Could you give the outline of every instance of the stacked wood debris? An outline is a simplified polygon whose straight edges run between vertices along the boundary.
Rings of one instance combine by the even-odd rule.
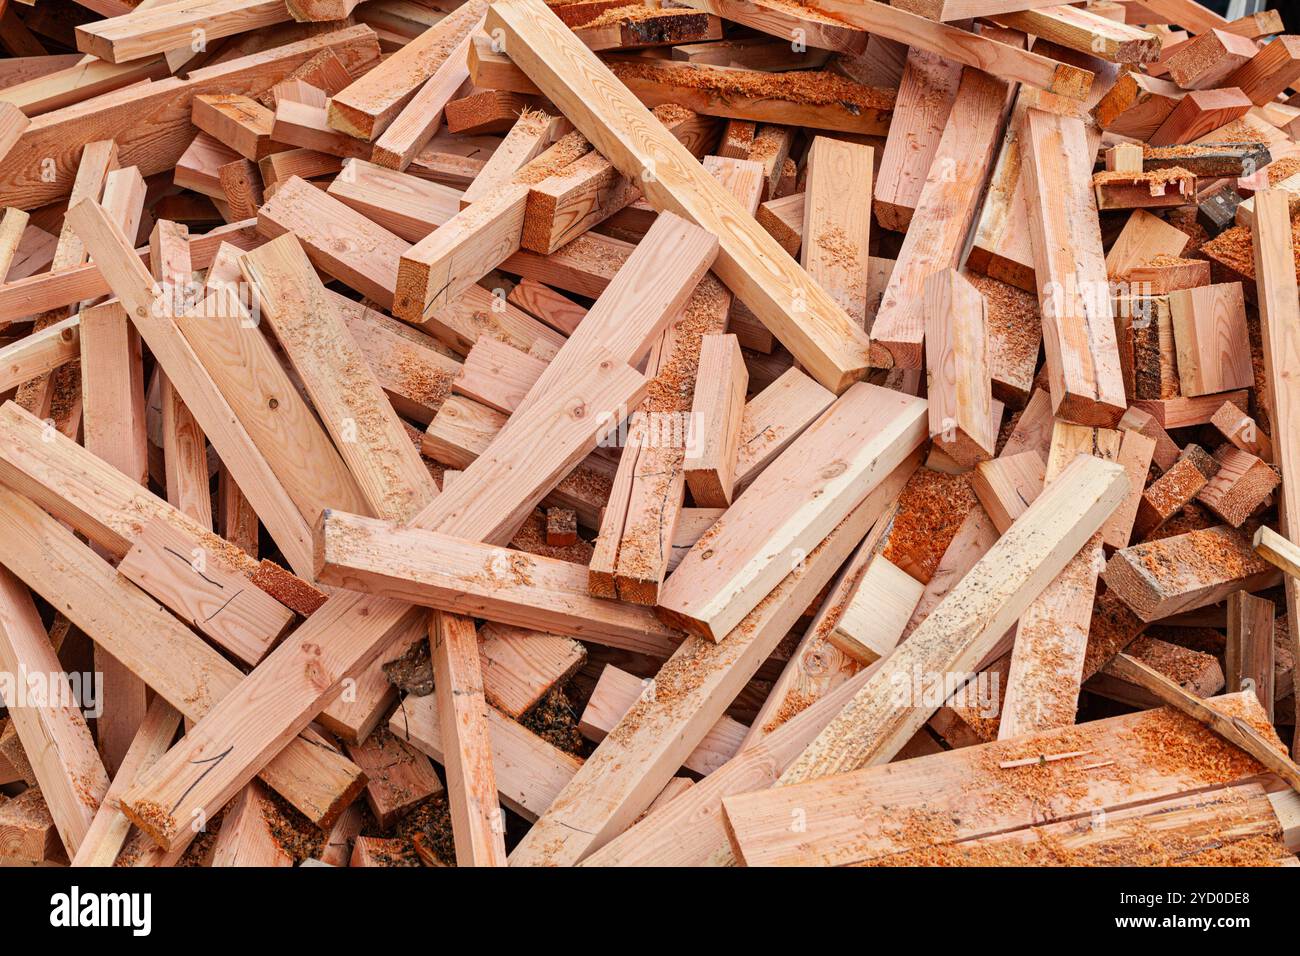
[[[1230,21],[1190,0],[815,0],[0,0],[0,475],[0,863],[142,866],[757,865],[1297,865],[1300,775],[1286,745],[1295,733],[1300,511],[1300,42],[1271,10]]]

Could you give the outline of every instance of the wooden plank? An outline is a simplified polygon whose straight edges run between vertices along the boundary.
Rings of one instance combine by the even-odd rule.
[[[1143,496],[1144,488],[1157,445],[1156,441],[1137,431],[1124,429],[1118,456],[1115,460],[1124,466],[1130,482],[1128,495],[1103,526],[1102,533],[1103,544],[1110,549],[1118,549],[1128,546],[1132,536],[1134,524]]]
[[[745,3],[733,3],[728,0],[692,0],[688,5],[697,8],[714,9],[724,17],[787,39],[792,27],[807,28],[810,45],[821,45],[811,38],[819,17],[826,17],[841,29],[847,24],[879,37],[926,50],[1008,81],[1025,82],[1065,97],[1081,99],[1087,94],[1093,77],[1089,72],[943,23],[933,22],[901,8],[867,0],[820,0],[816,9],[807,13],[761,0]],[[841,50],[842,44],[823,48]]]
[[[213,528],[206,436],[163,370],[158,373],[166,489],[169,502],[192,517],[206,528]],[[161,293],[170,302],[172,315],[187,311],[192,297],[192,267],[187,244],[188,233],[185,226],[160,219],[150,236],[150,269]],[[143,701],[138,715],[143,718]]]
[[[851,389],[759,476],[713,528],[707,543],[695,546],[662,588],[658,607],[662,617],[690,633],[720,641],[781,581],[787,565],[780,559],[793,553],[806,554],[845,517],[879,479],[915,450],[922,440],[924,405],[911,397],[861,383]],[[827,454],[844,459],[846,449],[852,450],[842,469],[826,475],[808,474],[805,462],[822,460]],[[775,497],[788,502],[778,509],[770,504]]]
[[[1097,578],[1104,562],[1100,530],[1069,560],[1062,571],[1039,594],[1020,617],[1012,650],[998,730],[999,740],[1071,725],[1075,722]],[[1045,474],[1045,488],[1050,486],[1080,453],[1113,462],[1119,459],[1122,437],[1119,431],[1060,423],[1055,426]]]
[[[877,553],[868,563],[856,587],[835,624],[826,635],[827,641],[861,665],[869,665],[889,654],[895,647],[922,596],[925,585]]]
[[[547,363],[523,353],[504,342],[484,336],[474,344],[452,386],[455,392],[506,414],[513,412],[523,401],[528,392],[544,372]]]
[[[275,238],[291,231],[304,246],[314,265],[363,293],[370,300],[389,308],[397,282],[397,261],[410,247],[400,238],[338,200],[298,178],[291,178],[259,211],[259,230]],[[423,329],[461,353],[467,352],[480,334],[498,335],[525,351],[553,354],[564,338],[479,286],[470,286],[463,295],[422,323]],[[413,215],[420,214],[402,191],[392,191],[393,198]]]
[[[286,234],[241,257],[240,264],[246,278],[256,286],[266,318],[303,382],[312,402],[374,515],[407,521],[437,495],[431,476],[406,435],[333,300],[326,293],[298,240]]]
[[[690,412],[699,371],[703,336],[723,333],[733,298],[715,276],[709,275],[696,284],[678,314],[678,320],[652,338],[645,371],[654,375],[650,400],[629,419],[627,441],[607,497],[607,504],[598,524],[601,531],[589,563],[591,594],[601,597],[621,596],[626,601],[654,605],[671,562],[674,531],[684,503],[686,457],[692,418]],[[749,175],[733,177],[730,185],[740,194],[748,193],[746,200],[751,209],[760,194],[760,167],[747,161],[719,160],[719,164],[735,164]],[[613,313],[601,307],[602,297],[574,335],[586,337],[598,331],[595,320],[608,324]]]
[[[1190,241],[1190,236],[1146,210],[1136,209],[1130,215],[1128,220],[1106,255],[1105,262],[1107,274],[1121,279],[1127,276],[1132,268],[1150,262],[1153,258],[1163,255],[1175,257],[1180,256]]]
[[[75,434],[75,428],[70,428],[77,394],[76,365],[25,383],[15,396],[17,403],[40,418],[52,418],[65,434]],[[80,156],[70,201],[86,198],[98,200],[103,193],[109,173],[117,168],[117,148],[114,142],[98,140],[87,143]],[[82,265],[87,259],[85,248],[78,236],[65,222],[60,231],[50,268],[51,275]],[[72,309],[61,306],[37,314],[32,327],[38,330],[71,314]],[[65,405],[54,418],[54,398],[59,392],[73,400]],[[127,191],[119,191],[119,198],[126,207]],[[133,185],[129,180],[119,180],[119,185]]]
[[[1207,424],[1225,400],[1243,409],[1248,403],[1248,393],[1243,389],[1211,395],[1152,400],[1139,399],[1133,402],[1129,410],[1137,409],[1148,414],[1165,430]]]
[[[232,149],[205,133],[200,132],[176,162],[173,178],[175,184],[218,200],[225,195],[220,183],[220,170],[231,163],[243,158]]]
[[[892,536],[897,517],[907,503],[901,496],[883,512],[838,576],[806,629],[804,634],[752,724],[746,747],[755,746],[790,723],[798,723],[797,716],[817,706],[817,702],[834,696],[859,666],[828,640],[828,632],[836,626],[842,610],[853,595],[884,537]],[[947,571],[940,566],[922,598],[924,603],[936,581],[948,577]],[[901,486],[904,493],[926,474],[917,470]],[[904,635],[917,616],[925,616],[919,606],[911,621],[905,622]],[[950,550],[956,550],[965,529],[963,524]],[[809,737],[797,745],[796,751],[811,741]],[[823,720],[813,731],[813,736],[825,725]],[[990,537],[995,534],[985,519]],[[798,756],[796,752],[788,754],[788,760]],[[955,574],[964,573],[964,567]]]
[[[72,621],[191,720],[197,720],[241,682],[241,673],[155,602],[117,574],[112,567],[31,502],[7,490],[0,490],[0,520],[4,525],[4,562],[7,568],[47,599],[54,597]],[[264,780],[312,820],[327,823],[355,797],[363,782],[357,768],[334,751],[290,738],[284,752],[262,770]]]
[[[478,658],[478,643],[473,620],[436,611],[429,619],[437,708],[444,733],[445,767],[458,866],[505,866],[504,819],[498,804],[487,713]]]
[[[931,273],[923,282],[929,431],[932,442],[959,465],[968,468],[993,457],[1000,421],[993,404],[988,360],[987,313],[983,295],[952,268]]]
[[[412,242],[422,239],[434,228],[452,218],[460,208],[461,191],[358,159],[349,159],[344,163],[343,171],[332,180],[326,192],[402,238]]]
[[[1207,90],[1236,85],[1225,82],[1227,77],[1249,62],[1257,54],[1257,46],[1253,40],[1224,31],[1209,30],[1192,38],[1161,58],[1161,64],[1172,80],[1187,90]]]
[[[281,845],[272,829],[270,814],[274,812],[270,804],[268,793],[255,781],[239,792],[226,810],[221,825],[210,852],[209,865],[215,867],[255,866],[260,867],[290,867],[294,862],[288,851]]]
[[[867,338],[838,307],[753,220],[736,199],[704,173],[687,150],[617,83],[609,71],[563,29],[562,24],[535,0],[513,0],[489,10],[488,29],[504,29],[513,56],[584,135],[630,179],[643,180],[645,198],[659,210],[668,210],[690,219],[719,237],[720,245],[716,273],[823,385],[838,393],[866,372]],[[654,177],[645,182],[648,156],[655,155]],[[790,308],[799,299],[805,311],[796,316]]]
[[[192,553],[192,539],[158,518],[148,523],[118,567],[119,573],[158,600],[221,647],[246,664],[255,665],[288,630],[296,619],[290,610],[255,586],[244,577]]]
[[[466,83],[469,72],[465,56],[470,43],[472,29],[464,31],[463,14],[471,13],[472,7],[448,17],[450,23],[437,25],[450,34],[463,34],[459,44],[443,59],[374,143],[371,159],[376,164],[399,170],[406,169],[434,135],[441,124],[445,106]],[[481,14],[474,25],[481,24]]]
[[[127,838],[131,828],[130,821],[117,805],[118,798],[141,768],[151,765],[170,747],[180,726],[182,717],[162,696],[155,696],[117,774],[110,784],[73,861],[76,866],[108,867],[113,865]]]
[[[1137,208],[1157,209],[1195,204],[1197,180],[1190,172],[1177,168],[1145,171],[1099,172],[1093,176],[1093,187],[1098,209],[1104,211]]]
[[[1280,470],[1282,482],[1279,498],[1279,529],[1287,538],[1296,535],[1295,522],[1300,521],[1300,462],[1296,459],[1300,448],[1292,437],[1299,426],[1296,420],[1296,391],[1288,376],[1293,363],[1300,360],[1300,301],[1291,257],[1294,253],[1286,198],[1273,189],[1256,192],[1256,223],[1252,233],[1257,296],[1260,314],[1271,433],[1275,440],[1273,462]],[[1287,576],[1286,593],[1291,648],[1296,649],[1300,633],[1300,592],[1294,579]]]
[[[69,211],[68,218],[97,261],[105,268],[140,335],[166,371],[183,400],[232,472],[291,565],[303,575],[311,575],[310,533],[293,504],[187,342],[176,327],[171,304],[164,298],[121,232],[108,219],[102,208],[92,201],[84,201]]]
[[[345,746],[347,753],[367,774],[366,801],[375,819],[383,830],[389,830],[416,806],[435,794],[443,792],[443,788],[425,755],[409,745],[405,740],[384,730],[372,734],[362,743]]]
[[[1211,417],[1210,422],[1233,446],[1257,456],[1267,462],[1271,462],[1273,457],[1272,442],[1268,435],[1261,431],[1255,421],[1251,418],[1236,405],[1226,400]]]
[[[1098,805],[1133,806],[1207,787],[1205,767],[1161,762],[1156,755],[1172,739],[1203,747],[1227,763],[1213,777],[1213,783],[1236,783],[1256,780],[1262,769],[1187,720],[1164,709],[1096,721],[1027,741],[1000,741],[883,767],[873,767],[808,782],[796,787],[780,787],[724,798],[727,829],[739,848],[740,859],[750,865],[809,864],[836,865],[880,859],[915,848],[897,828],[882,825],[886,806],[902,814],[939,812],[960,822],[943,836],[944,842],[960,841],[1052,821],[1085,819]],[[1095,763],[1094,753],[1116,761],[1112,774],[1090,773],[1084,776],[1087,796],[1066,797],[1061,791],[1065,780],[1080,779],[1080,760]],[[1047,761],[1045,766],[999,766],[1025,756],[1068,752],[1086,748],[1093,752],[1081,758]],[[1048,812],[1030,793],[1029,777],[1040,778],[1059,796]],[[1262,721],[1260,709],[1243,704],[1243,695],[1215,698],[1216,704]],[[798,833],[789,833],[790,805],[805,807],[807,827]],[[1009,797],[989,813],[970,812],[1000,793]],[[784,813],[784,831],[771,823]],[[846,816],[847,806],[859,811]],[[770,810],[774,816],[759,824]]]
[[[648,107],[675,103],[699,114],[772,124],[799,126],[859,135],[883,135],[887,130],[892,99],[888,91],[869,86],[828,70],[815,73],[816,83],[830,94],[809,94],[805,85],[792,74],[752,71],[684,63],[641,56],[606,56],[605,61],[613,73],[635,98]],[[532,82],[517,84],[521,93]],[[476,82],[485,82],[480,74],[475,74]]]
[[[1095,203],[1087,183],[1091,157],[1082,121],[1036,109],[1025,112],[1021,143],[1025,153],[1024,173],[1030,210],[1029,221],[1040,305],[1044,320],[1044,339],[1053,409],[1057,416],[1086,425],[1112,426],[1127,408],[1112,318],[1109,291],[1099,231],[1078,224],[1096,222]]]
[[[31,124],[27,116],[16,106],[11,103],[0,101],[0,159],[4,158],[15,146],[21,137]]]
[[[17,797],[0,802],[0,846],[4,846],[6,862],[14,862],[20,865],[45,865],[66,860],[53,819],[38,787],[30,787]]]
[[[725,865],[733,861],[721,810],[721,800],[727,795],[755,790],[774,783],[779,774],[869,678],[876,668],[866,668],[827,691],[826,695],[786,719],[760,737],[747,741],[737,756],[705,778],[687,794],[659,812],[652,813],[587,858],[582,866],[635,865],[639,862],[678,865]]]
[[[449,395],[452,381],[463,369],[462,363],[445,353],[451,351],[429,336],[348,298],[331,293],[349,330],[364,354],[366,361],[394,408],[402,418],[427,426]]]
[[[1191,142],[1245,114],[1253,105],[1248,97],[1238,88],[1230,87],[1221,89],[1193,91],[1183,96],[1157,129],[1149,135],[1148,142],[1154,146],[1177,145]]]
[[[568,634],[581,639],[661,656],[672,650],[679,634],[646,608],[602,601],[587,594],[586,569],[569,561],[529,554],[410,527],[394,531],[387,522],[331,511],[324,516],[320,531],[320,574],[323,582],[537,631]]]
[[[870,246],[872,164],[873,152],[870,147],[816,136],[806,157],[807,185],[805,196],[802,252],[800,262],[812,278],[822,285],[858,326],[867,329],[866,264]]]
[[[134,482],[145,483],[148,469],[145,400],[140,340],[119,302],[82,310],[81,316],[88,344],[105,348],[94,362],[82,363],[82,378],[91,388],[85,393],[84,446]],[[105,712],[97,722],[98,737],[107,768],[116,776],[145,717],[148,704],[146,686],[106,649],[95,647],[95,663],[103,675]]]
[[[353,158],[368,155],[370,151],[366,143],[332,128],[328,122],[328,114],[325,106],[295,101],[287,97],[282,97],[277,104],[270,132],[271,139],[285,146],[297,147],[346,158]]]
[[[248,160],[259,161],[270,153],[284,148],[272,144],[272,133],[276,114],[250,97],[234,94],[203,94],[194,97],[191,116],[194,125]]]
[[[64,436],[51,436],[40,421],[11,404],[0,407],[0,431],[6,440],[0,447],[0,472],[5,483],[35,501],[113,558],[123,558],[148,521],[157,516],[191,537],[194,546],[207,545],[213,557],[239,572],[252,575],[258,564],[152,493],[140,483]]]
[[[595,687],[579,720],[579,728],[584,737],[598,743],[610,733],[629,710],[636,706],[642,696],[654,696],[657,690],[654,679],[641,679],[612,665],[606,665],[601,672]],[[683,768],[704,776],[726,763],[738,750],[747,730],[743,725],[724,715],[709,731],[697,747],[684,759]]]
[[[726,508],[732,503],[735,481],[735,473],[748,378],[740,348],[734,335],[704,335],[701,341],[697,389],[695,389],[685,455],[682,466],[686,483],[698,507]]]
[[[1098,126],[1102,129],[1116,134],[1145,140],[1155,133],[1170,116],[1184,95],[1175,83],[1134,72],[1126,72],[1119,77],[1115,84],[1101,99],[1096,107],[1095,116]]]
[[[1161,47],[1160,40],[1145,30],[1106,18],[1087,9],[1068,6],[1052,6],[989,14],[980,11],[979,15],[990,15],[998,22],[1041,39],[1109,61],[1130,64],[1148,62],[1158,58]]]
[[[1183,458],[1170,467],[1164,474],[1153,482],[1141,496],[1132,531],[1139,540],[1147,539],[1165,522],[1174,516],[1202,490],[1207,480],[1205,476],[1191,459]]]
[[[22,697],[6,701],[11,721],[30,760],[35,777],[69,857],[76,856],[110,784],[80,707],[90,701],[79,700],[48,638],[29,591],[9,570],[0,569],[0,668],[23,685],[11,684]],[[41,690],[34,682],[46,682]]]
[[[914,48],[908,51],[875,186],[873,212],[883,228],[905,232],[918,202],[956,94],[962,71],[961,65],[926,50]]]
[[[479,648],[484,676],[484,693],[489,704],[517,720],[534,706],[554,688],[562,687],[586,660],[587,653],[583,645],[570,637],[489,623],[481,627]]]
[[[77,49],[107,62],[122,63],[170,51],[190,44],[194,29],[202,30],[207,41],[272,26],[290,19],[289,12],[280,0],[179,0],[171,3],[77,26],[76,32]]]
[[[456,469],[464,469],[485,451],[504,426],[507,416],[460,396],[453,395],[445,401],[421,442],[422,453],[436,461]],[[600,524],[600,510],[606,503],[613,471],[604,460],[592,457],[578,466],[571,474],[567,475],[545,499],[545,504],[574,509],[584,526],[597,528]]]
[[[213,289],[198,307],[176,318],[176,325],[221,393],[229,398],[231,409],[294,503],[304,521],[314,524],[323,509],[330,506],[368,511],[362,492],[319,422],[273,352],[270,345],[237,290]],[[226,246],[227,254],[237,257],[239,250]],[[252,296],[246,288],[242,297]]]
[[[1129,547],[1115,552],[1102,575],[1108,587],[1116,591],[1142,620],[1149,621],[1222,601],[1235,590],[1255,590],[1273,585],[1280,578],[1275,570],[1252,551],[1248,540],[1235,530],[1224,526],[1215,526]]]
[[[1070,464],[933,611],[780,778],[784,785],[887,761],[928,718],[933,711],[910,700],[903,706],[875,688],[891,686],[892,674],[910,675],[914,666],[922,673],[946,673],[963,670],[976,664],[1100,526],[1127,493],[1127,481],[1120,466],[1084,456]]]
[[[1272,723],[1274,711],[1274,644],[1275,606],[1271,601],[1240,591],[1230,595],[1227,602],[1228,628],[1224,662],[1225,684],[1228,692],[1253,691]]]
[[[1267,738],[1276,736],[1270,725],[1266,736],[1237,714],[1227,714],[1190,694],[1170,679],[1147,665],[1122,652],[1110,665],[1117,673],[1152,692],[1164,703],[1178,710],[1207,727],[1236,747],[1244,751],[1295,789],[1300,789],[1300,769]]]
[[[349,135],[372,141],[380,136],[420,91],[421,85],[436,73],[442,63],[459,50],[461,41],[478,26],[487,4],[474,0],[426,31],[384,62],[381,66],[368,72],[331,98],[329,113],[329,125]]]
[[[25,336],[0,349],[0,393],[6,392],[37,376],[48,372],[78,358],[83,334],[79,317],[72,317],[48,326],[40,331]]]
[[[439,311],[493,269],[503,264],[519,247],[528,196],[528,185],[513,182],[459,213],[404,253],[400,261],[392,310],[396,316],[417,325]]]
[[[965,70],[924,185],[872,327],[873,340],[889,350],[895,367],[920,368],[925,321],[923,283],[933,271],[956,268],[978,208],[981,191],[988,176],[1009,104],[1007,85],[979,71]]]
[[[592,150],[530,188],[521,243],[523,248],[543,254],[554,252],[576,237],[611,217],[631,204],[642,205],[638,186],[620,174],[617,168],[600,153]],[[717,119],[701,116],[674,103],[654,107],[652,113],[695,155],[701,155],[711,149],[716,139]],[[556,144],[558,150],[570,137],[565,137]]]
[[[534,385],[529,396],[543,395],[562,376],[571,374],[594,355],[607,350],[628,363],[638,363],[670,321],[684,309],[713,261],[718,247],[713,235],[670,213],[662,213],[646,237],[632,253],[561,351]]]
[[[527,110],[522,113],[474,180],[461,196],[459,202],[462,209],[476,201],[487,198],[512,181],[518,172],[547,149],[567,124],[562,118],[553,117],[542,111]]]
[[[1265,525],[1261,525],[1256,531],[1252,544],[1256,552],[1268,562],[1293,577],[1300,576],[1300,549],[1277,532]]]

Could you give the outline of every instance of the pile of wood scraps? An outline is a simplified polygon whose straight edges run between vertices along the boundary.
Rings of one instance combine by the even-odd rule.
[[[1052,866],[1299,865],[1300,769],[1292,761],[1300,605],[1300,145],[1300,43],[1273,10],[1230,21],[1190,0],[638,0],[0,0],[0,367],[0,865],[168,866],[767,865]]]

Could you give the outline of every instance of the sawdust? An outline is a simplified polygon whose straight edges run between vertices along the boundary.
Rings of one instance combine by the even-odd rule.
[[[822,71],[771,73],[716,68],[692,63],[682,68],[667,69],[651,61],[640,62],[619,61],[608,64],[619,80],[649,82],[696,90],[709,95],[769,100],[782,100],[806,106],[839,106],[856,115],[865,111],[891,111],[896,91],[868,87],[833,73]]]

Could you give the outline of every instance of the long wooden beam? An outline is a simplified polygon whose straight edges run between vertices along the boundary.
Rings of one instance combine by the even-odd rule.
[[[264,28],[289,20],[291,16],[283,0],[180,0],[79,26],[76,31],[77,49],[110,63],[121,63],[171,51],[192,42],[192,32],[199,29],[209,42],[238,33]]]
[[[1256,193],[1255,225],[1252,233],[1257,295],[1264,348],[1266,390],[1273,442],[1273,462],[1281,472],[1282,482],[1279,494],[1279,530],[1291,541],[1300,533],[1300,437],[1300,392],[1290,371],[1300,362],[1300,296],[1291,257],[1294,253],[1288,199],[1282,191],[1264,190]],[[1300,582],[1287,574],[1286,595],[1289,640],[1293,653],[1300,648]]]
[[[887,825],[888,817],[951,821],[940,840],[955,843],[1051,821],[1085,819],[1099,807],[1138,805],[1219,784],[1252,782],[1262,779],[1262,767],[1184,717],[1161,708],[1064,728],[1043,736],[965,747],[884,767],[876,767],[723,799],[726,823],[741,861],[749,865],[840,865],[884,858],[916,848],[905,827]],[[1252,695],[1238,694],[1215,698],[1214,705],[1252,722],[1265,719]],[[1169,760],[1167,748],[1176,740],[1197,753],[1214,754],[1210,761],[1187,763]],[[802,807],[800,831],[790,828],[790,807]],[[1040,762],[1038,757],[1087,750],[1087,754]],[[1035,795],[1041,785],[1055,796],[1048,807]],[[1080,768],[1112,760],[1113,765],[1086,772]]]
[[[415,528],[393,529],[388,522],[328,510],[318,530],[317,554],[322,582],[538,631],[573,635],[578,638],[656,656],[666,656],[675,648],[681,634],[659,621],[648,608],[597,599],[588,595],[585,568],[568,561],[528,554]]]
[[[629,179],[640,181],[646,199],[659,210],[668,210],[692,221],[718,237],[721,247],[715,267],[717,274],[822,384],[838,393],[865,374],[869,361],[867,336],[752,218],[735,198],[703,170],[695,159],[619,81],[539,0],[510,0],[493,5],[488,14],[488,30],[504,30],[511,56],[588,139]]]
[[[1023,172],[1029,204],[1029,222],[1039,299],[1044,321],[1044,341],[1053,407],[1056,415],[1085,425],[1114,426],[1127,407],[1112,316],[1110,294],[1094,199],[1088,182],[1092,159],[1082,121],[1030,107],[1024,115],[1020,143],[1024,158]]]

